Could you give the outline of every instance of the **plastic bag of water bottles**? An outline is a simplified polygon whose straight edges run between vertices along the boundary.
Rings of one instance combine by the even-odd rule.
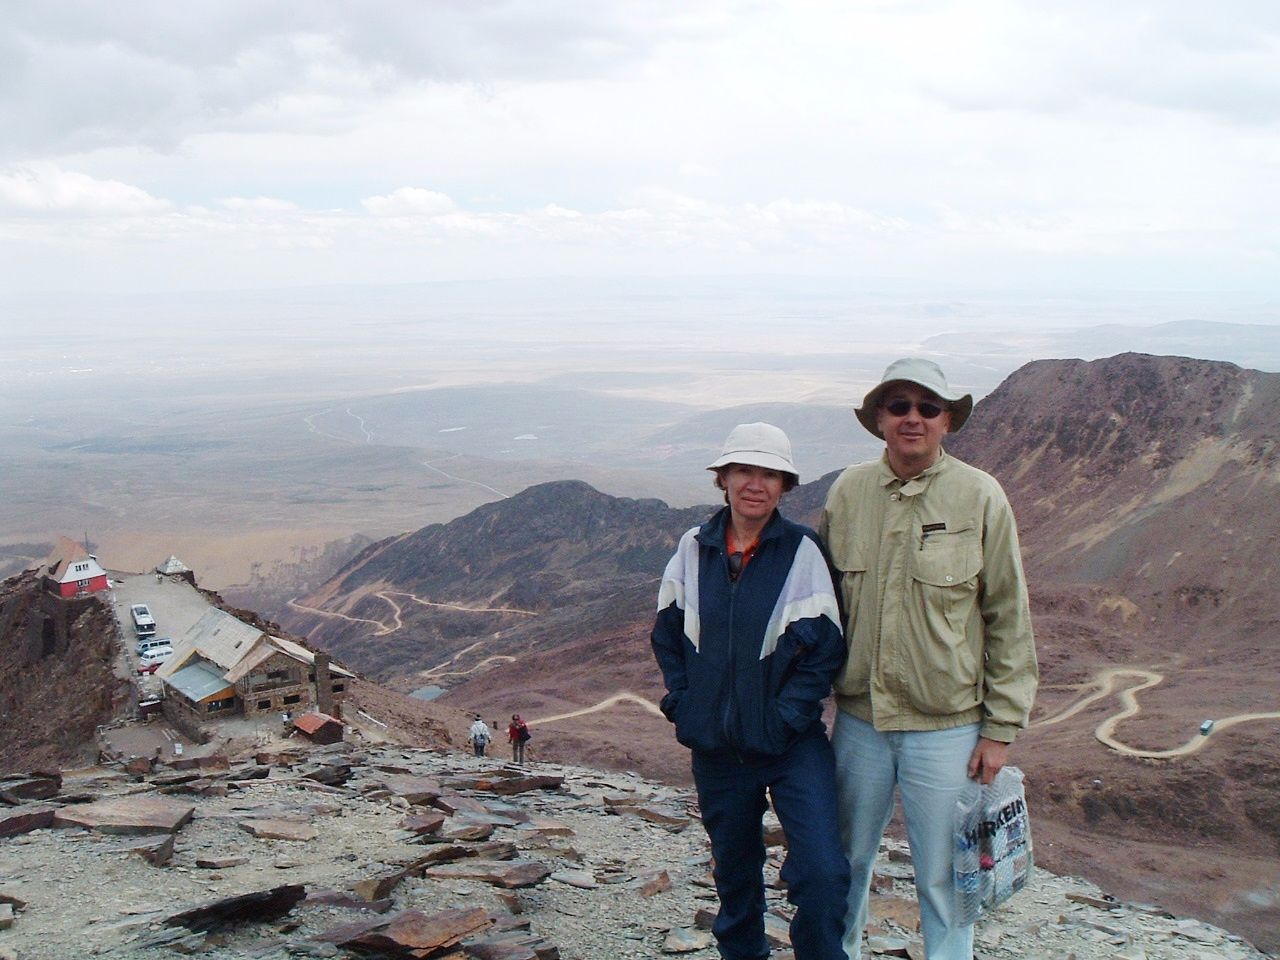
[[[972,924],[1028,884],[1033,870],[1032,843],[1022,773],[1017,767],[1006,766],[1000,770],[989,786],[972,781],[957,802],[955,810],[953,871],[958,924]]]

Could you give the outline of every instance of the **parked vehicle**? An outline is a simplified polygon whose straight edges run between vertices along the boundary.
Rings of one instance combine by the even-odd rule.
[[[137,645],[137,653],[140,655],[152,650],[164,648],[172,648],[172,643],[171,639],[167,637],[162,638],[152,637],[140,639]]]
[[[139,638],[154,636],[156,632],[156,623],[147,604],[132,604],[131,613],[136,632]]]
[[[139,658],[139,674],[153,674],[159,667],[173,656],[173,651],[171,647],[161,647],[142,654]]]

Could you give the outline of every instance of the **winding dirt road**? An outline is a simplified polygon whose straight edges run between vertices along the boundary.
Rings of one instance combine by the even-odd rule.
[[[382,599],[391,606],[394,623],[390,626],[383,622],[365,618],[353,617],[343,613],[325,610],[300,603],[292,599],[287,601],[287,605],[299,611],[355,623],[365,623],[375,626],[374,636],[384,636],[395,632],[403,628],[402,607],[395,600],[391,599],[391,595],[406,597],[422,606],[435,607],[471,613],[505,613],[523,616],[536,616],[538,612],[519,608],[497,607],[479,607],[447,602],[429,601],[403,591],[379,591],[372,595]]]
[[[1094,703],[1108,697],[1115,691],[1123,706],[1122,710],[1102,721],[1094,730],[1095,738],[1105,745],[1125,755],[1155,759],[1171,759],[1191,755],[1203,749],[1210,741],[1211,737],[1197,733],[1189,740],[1180,746],[1166,750],[1148,750],[1132,747],[1114,738],[1115,731],[1119,724],[1141,712],[1136,694],[1162,683],[1165,676],[1153,671],[1131,668],[1110,668],[1100,671],[1088,685],[1096,688],[1059,713],[1036,722],[1033,726],[1046,726],[1056,724],[1075,716]],[[1263,720],[1280,720],[1280,712],[1258,712],[1215,719],[1213,732],[1217,734],[1238,724]],[[1120,677],[1135,677],[1135,682],[1116,691]]]

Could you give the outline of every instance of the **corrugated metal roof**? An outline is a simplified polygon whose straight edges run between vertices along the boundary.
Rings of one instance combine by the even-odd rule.
[[[156,572],[166,575],[183,573],[191,571],[189,567],[174,555],[172,555],[156,568]]]
[[[257,628],[244,623],[215,607],[211,607],[182,637],[176,639],[173,658],[156,672],[163,680],[171,677],[195,655],[212,662],[225,671],[229,670],[248,654],[260,640],[265,640],[266,635]]]
[[[269,639],[282,650],[292,656],[310,665],[314,665],[315,652],[301,645],[287,639],[273,636]],[[349,678],[354,678],[356,674],[332,662],[330,662],[330,673]]]
[[[164,681],[192,702],[200,702],[224,691],[235,691],[218,670],[206,663],[195,663],[185,667]]]
[[[272,638],[268,638],[268,642],[261,644],[249,654],[244,657],[231,669],[225,675],[228,682],[233,683],[237,682],[256,668],[274,656],[287,654],[270,644]]]
[[[312,735],[327,724],[336,724],[341,726],[341,722],[335,718],[319,712],[311,712],[294,719],[292,724],[304,733]]]
[[[62,583],[105,575],[104,571],[94,555],[88,553],[84,545],[65,537],[60,537],[57,544],[45,562],[47,574],[57,582]],[[70,568],[74,562],[90,561],[89,569],[73,575]]]

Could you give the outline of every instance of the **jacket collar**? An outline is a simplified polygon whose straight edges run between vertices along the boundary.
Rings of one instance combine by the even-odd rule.
[[[938,459],[934,464],[912,479],[905,481],[901,480],[893,471],[889,464],[887,451],[881,456],[879,471],[879,482],[882,487],[889,487],[896,483],[901,485],[901,492],[907,496],[913,495],[926,489],[931,478],[945,471],[950,468],[950,459],[944,449],[940,449]]]
[[[722,507],[705,523],[700,527],[696,539],[700,544],[723,551],[725,547],[725,531],[730,515],[730,509],[727,505]],[[760,546],[769,540],[775,539],[782,533],[783,519],[779,510],[775,509],[773,514],[762,531],[759,540]]]

